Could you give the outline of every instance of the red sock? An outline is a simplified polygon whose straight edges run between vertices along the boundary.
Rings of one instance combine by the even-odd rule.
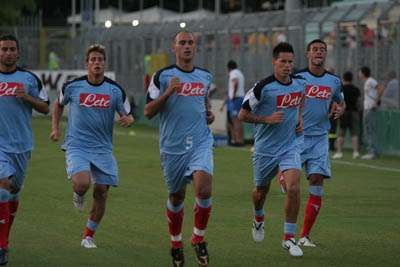
[[[168,223],[169,232],[171,237],[171,244],[172,248],[182,248],[183,246],[181,232],[182,234],[182,227],[184,215],[184,210],[183,208],[177,212],[175,213],[167,208],[167,212],[166,212]]]
[[[295,235],[293,234],[285,233],[284,236],[283,240],[285,240],[285,241],[295,237]]]
[[[205,232],[211,212],[211,206],[204,208],[200,207],[196,202],[194,210],[194,221],[195,223],[192,236],[192,244],[196,244],[202,242],[204,239]]]
[[[9,201],[9,211],[10,213],[8,225],[7,238],[7,242],[9,238],[9,236],[14,219],[19,206],[19,202],[17,201]]]
[[[94,215],[91,215],[87,222],[85,230],[83,235],[83,239],[87,238],[85,237],[91,237],[92,239],[96,231],[98,224],[99,223],[94,222]]]
[[[0,202],[0,248],[8,249],[8,241],[7,239],[8,237],[9,219],[10,215],[9,204],[8,202]]]
[[[311,230],[311,229],[315,222],[320,210],[322,203],[322,198],[319,196],[314,195],[310,194],[305,210],[304,218],[304,222],[302,230],[301,237],[308,236]]]
[[[259,216],[255,215],[254,218],[254,220],[258,223],[265,221],[264,220],[264,215]]]

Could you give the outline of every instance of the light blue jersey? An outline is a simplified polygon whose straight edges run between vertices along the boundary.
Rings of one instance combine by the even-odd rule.
[[[303,96],[305,88],[305,81],[301,77],[293,76],[289,84],[283,84],[276,79],[273,75],[259,82],[247,93],[243,102],[242,108],[250,111],[258,115],[264,116],[268,116],[277,111],[284,111],[284,118],[282,122],[277,124],[254,124],[254,153],[269,156],[279,156],[291,149],[295,149],[296,132],[295,131],[299,115],[299,109]]]
[[[168,98],[160,113],[160,149],[161,153],[178,154],[182,154],[207,142],[212,146],[212,134],[206,122],[206,99],[210,85],[212,81],[212,75],[206,70],[199,68],[194,68],[189,72],[185,71],[174,65],[160,70],[153,75],[148,91],[147,102],[154,100],[164,93],[168,87],[171,78],[176,77],[180,79],[181,87],[175,93]]]
[[[115,111],[122,115],[126,115],[130,114],[130,104],[123,89],[114,81],[106,77],[101,84],[92,84],[88,81],[87,76],[83,76],[65,84],[60,92],[59,99],[59,103],[63,106],[69,104],[68,125],[65,142],[66,149],[78,149],[90,153],[107,153],[112,151],[112,139]]]
[[[295,74],[302,77],[306,80],[307,86],[305,94],[306,94],[303,117],[304,135],[309,136],[315,136],[327,134],[330,128],[329,115],[330,110],[329,109],[332,101],[339,103],[343,101],[342,86],[340,78],[326,71],[322,76],[316,76],[309,71],[309,68],[298,72]]]
[[[24,88],[26,94],[43,101],[48,102],[48,98],[44,89],[42,89],[42,84],[38,77],[32,73],[17,67],[15,71],[8,73],[0,72],[0,129],[0,150],[4,152],[13,153],[22,153],[27,152],[33,149],[33,141],[31,125],[32,105],[16,97],[16,88]]]

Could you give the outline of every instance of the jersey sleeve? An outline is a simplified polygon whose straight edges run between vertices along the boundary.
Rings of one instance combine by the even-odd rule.
[[[146,102],[148,103],[156,99],[160,96],[160,72],[154,73],[151,79],[150,84],[148,88],[147,94],[147,98]]]
[[[31,78],[29,94],[34,97],[40,99],[40,100],[46,102],[48,105],[49,103],[49,98],[46,91],[43,87],[41,80],[35,75],[34,74],[32,80]]]
[[[261,94],[263,87],[259,81],[255,86],[248,91],[245,96],[242,104],[242,108],[247,110],[249,111],[253,111],[256,106],[258,105],[261,100]]]
[[[344,101],[343,88],[342,83],[339,80],[334,82],[337,82],[338,84],[335,89],[333,96],[333,98],[334,102],[339,103],[343,101]]]
[[[116,110],[120,115],[127,115],[131,114],[131,106],[128,98],[125,92],[121,87],[119,91],[120,92],[117,97],[117,101]]]
[[[58,101],[61,106],[64,106],[68,104],[70,100],[71,92],[71,88],[70,88],[68,83],[65,83],[62,87],[62,88],[59,92]]]

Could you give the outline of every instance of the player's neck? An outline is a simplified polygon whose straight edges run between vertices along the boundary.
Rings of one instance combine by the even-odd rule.
[[[310,63],[309,68],[310,71],[313,75],[318,76],[322,76],[326,71],[324,65],[318,66],[311,64]]]
[[[191,72],[193,69],[194,68],[193,63],[192,61],[188,62],[178,60],[176,63],[177,66],[184,71]]]
[[[291,80],[289,75],[282,75],[274,74],[276,81],[277,79],[280,83],[284,84],[288,84],[292,81]]]
[[[17,67],[16,65],[9,66],[3,65],[5,64],[0,64],[0,72],[5,73],[10,73],[15,71]]]
[[[100,74],[98,75],[90,74],[89,72],[88,77],[88,81],[92,84],[101,84],[104,80],[104,74]]]

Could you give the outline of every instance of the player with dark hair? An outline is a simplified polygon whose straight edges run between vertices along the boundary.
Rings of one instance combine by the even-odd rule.
[[[295,241],[298,214],[300,205],[300,178],[301,164],[299,152],[297,147],[296,134],[302,131],[302,113],[301,109],[304,96],[305,83],[304,79],[291,75],[294,63],[294,52],[292,46],[287,43],[280,43],[273,50],[273,63],[274,74],[258,82],[246,95],[238,118],[246,122],[254,123],[254,145],[253,164],[254,182],[255,186],[252,195],[254,207],[254,214],[252,232],[254,241],[261,242],[264,238],[264,204],[266,196],[269,190],[271,181],[279,171],[283,174],[286,189],[285,204],[284,234],[282,244],[283,248],[288,250],[291,256],[299,257],[304,254]]]
[[[33,146],[31,119],[33,109],[46,115],[49,111],[49,103],[46,91],[42,88],[42,84],[38,77],[32,73],[16,66],[19,58],[19,46],[18,41],[13,35],[2,35],[0,39],[0,129],[1,127],[0,136],[0,265],[5,265],[8,261],[8,241],[9,233],[17,211],[19,203],[19,195],[24,183],[26,170]]]
[[[328,134],[330,127],[329,117],[336,119],[343,114],[345,107],[342,91],[342,86],[340,78],[327,71],[325,67],[325,61],[327,54],[327,46],[325,42],[319,39],[315,39],[307,45],[308,68],[300,71],[295,74],[305,78],[307,85],[305,95],[304,111],[303,115],[304,125],[303,137],[299,137],[299,145],[301,152],[301,160],[305,167],[306,176],[309,181],[309,197],[305,208],[304,219],[299,245],[314,247],[315,245],[311,240],[309,235],[318,215],[322,204],[323,186],[324,179],[331,177]]]

